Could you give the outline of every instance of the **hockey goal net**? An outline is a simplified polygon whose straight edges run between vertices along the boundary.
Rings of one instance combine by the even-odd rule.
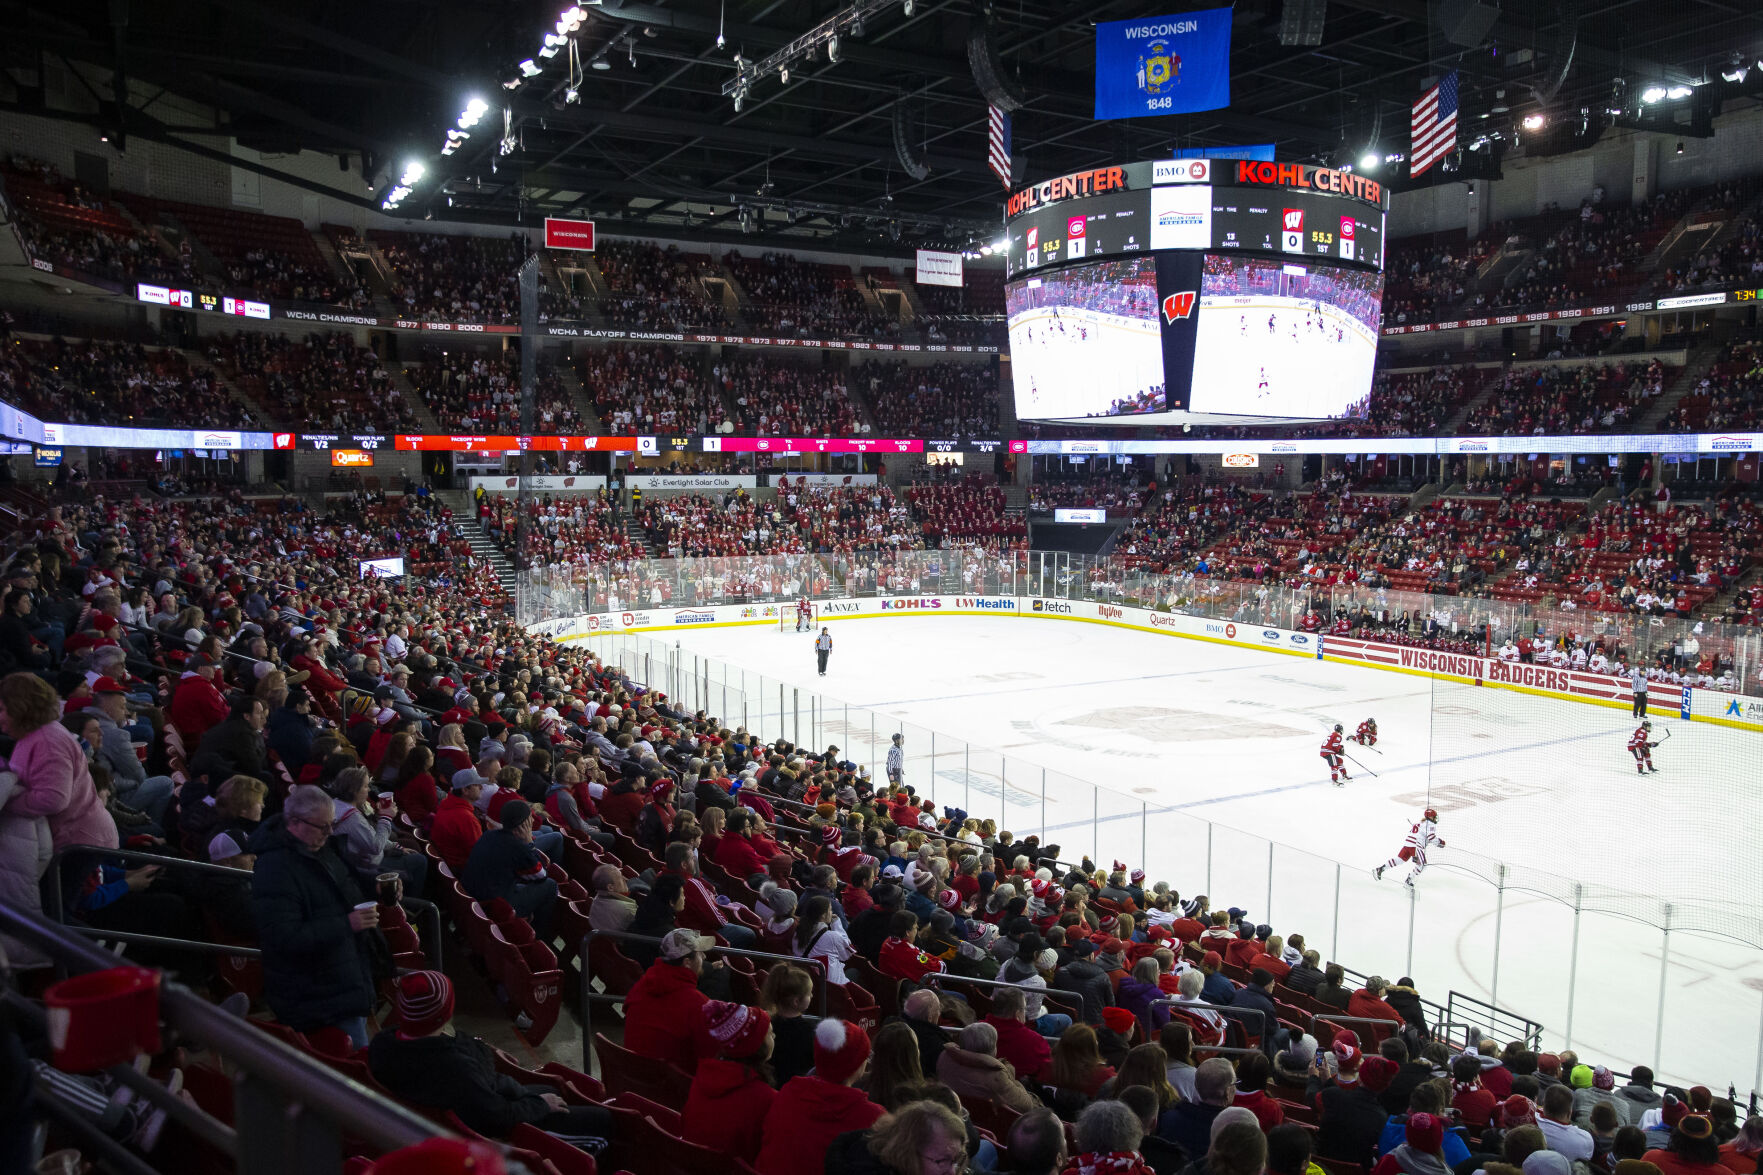
[[[779,605],[779,615],[777,623],[777,631],[786,633],[798,631],[798,616],[797,605],[791,601]],[[803,632],[818,632],[819,622],[819,609],[817,605],[810,604],[807,617],[804,622]]]

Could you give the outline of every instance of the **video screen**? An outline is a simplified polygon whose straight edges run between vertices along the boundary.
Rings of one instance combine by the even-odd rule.
[[[1321,418],[1364,416],[1372,379],[1381,310],[1381,275],[1374,272],[1230,255],[1208,254],[1204,262],[1198,332],[1188,403],[1191,412]]]
[[[1081,266],[1022,280],[1006,288],[1008,330],[1018,417],[1036,419],[1136,415],[1167,410],[1163,379],[1163,356],[1158,320],[1157,278],[1154,257],[1142,256]]]
[[[1019,280],[1006,286],[1012,374],[1019,419],[1100,422],[1115,417],[1147,425],[1219,418],[1322,419],[1364,415],[1372,378],[1381,308],[1381,276],[1375,272],[1232,254],[1165,252],[1083,265]]]

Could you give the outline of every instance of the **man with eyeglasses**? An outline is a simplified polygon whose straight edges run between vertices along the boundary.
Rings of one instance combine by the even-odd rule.
[[[281,826],[269,831],[257,862],[252,884],[253,911],[262,950],[265,999],[280,1022],[300,1033],[335,1027],[345,1032],[357,1049],[368,1045],[366,1018],[372,1011],[376,997],[366,933],[378,927],[378,908],[364,904],[364,896],[349,867],[330,845],[334,807],[331,797],[319,787],[304,785],[291,788],[284,805]]]

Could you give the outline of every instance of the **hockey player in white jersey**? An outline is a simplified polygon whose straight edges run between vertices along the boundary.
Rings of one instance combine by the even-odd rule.
[[[1403,882],[1412,888],[1416,879],[1427,865],[1426,851],[1430,846],[1445,847],[1446,842],[1437,835],[1438,812],[1428,807],[1423,813],[1422,820],[1412,825],[1403,847],[1397,855],[1373,870],[1374,878],[1380,881],[1386,870],[1397,869],[1403,861],[1410,862],[1413,868]]]

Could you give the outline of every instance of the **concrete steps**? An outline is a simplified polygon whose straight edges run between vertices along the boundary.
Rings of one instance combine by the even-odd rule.
[[[201,352],[192,348],[178,348],[178,353],[182,355],[193,369],[207,368],[213,371],[216,384],[235,402],[249,411],[254,419],[266,425],[278,425],[288,423],[276,420],[267,406],[246,392],[240,384],[227,377]]]
[[[486,563],[492,568],[505,592],[512,598],[517,598],[517,574],[514,564],[502,550],[488,538],[477,518],[475,509],[468,491],[457,489],[435,490],[436,497],[452,508],[455,519],[461,522],[461,530],[475,558]]]
[[[581,382],[573,364],[573,356],[566,352],[565,361],[557,364],[556,368],[560,381],[568,393],[575,409],[585,423],[586,430],[591,435],[601,435],[604,429],[595,409],[593,399]]]
[[[1635,431],[1642,433],[1651,432],[1661,424],[1717,361],[1722,349],[1717,344],[1695,347],[1687,356],[1686,364],[1644,415],[1636,421]]]

